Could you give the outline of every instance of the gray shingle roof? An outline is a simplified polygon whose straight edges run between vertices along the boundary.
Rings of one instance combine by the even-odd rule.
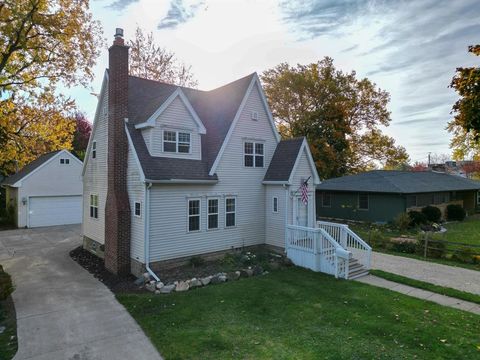
[[[288,181],[304,139],[303,137],[299,138],[289,139],[280,141],[277,146],[264,178],[264,181]]]
[[[2,185],[13,185],[49,160],[57,154],[63,150],[58,150],[48,153],[44,154],[39,157],[25,166],[19,171],[15,174],[8,177],[2,182]]]
[[[129,103],[128,108],[129,124],[128,129],[137,152],[144,172],[147,179],[154,180],[178,179],[203,180],[207,179],[211,180],[216,178],[207,175],[213,164],[250,83],[255,75],[254,73],[219,88],[209,91],[204,91],[182,87],[180,87],[207,130],[207,134],[202,136],[202,160],[193,160],[151,157],[148,153],[144,140],[140,133],[140,130],[136,130],[133,125],[145,122],[168,98],[178,87],[170,84],[129,76]]]
[[[423,172],[392,171],[382,170],[377,170],[359,174],[330,179],[324,181],[317,186],[317,190],[347,191],[364,192],[391,193],[403,193],[401,194],[432,192],[472,190],[480,190],[480,182],[471,180],[454,175],[429,171]]]

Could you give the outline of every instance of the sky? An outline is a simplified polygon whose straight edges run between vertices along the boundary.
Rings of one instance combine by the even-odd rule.
[[[452,153],[449,147],[450,134],[446,130],[447,123],[452,119],[451,108],[457,97],[454,91],[448,87],[457,67],[478,65],[480,60],[467,52],[467,46],[480,43],[480,0],[290,0],[91,0],[90,6],[95,19],[101,22],[107,44],[111,44],[116,27],[124,28],[126,40],[131,39],[137,26],[148,32],[152,31],[158,44],[175,53],[179,60],[191,66],[200,90],[209,90],[254,72],[260,73],[283,62],[306,64],[318,61],[327,56],[332,57],[337,68],[347,72],[355,70],[359,78],[367,77],[391,95],[390,109],[392,122],[384,131],[407,149],[412,162],[426,160],[429,152],[440,154]],[[66,90],[77,102],[78,106],[93,121],[97,100],[90,92],[99,92],[104,70],[107,66],[107,49],[101,53],[95,68],[95,78],[89,89],[75,88]]]

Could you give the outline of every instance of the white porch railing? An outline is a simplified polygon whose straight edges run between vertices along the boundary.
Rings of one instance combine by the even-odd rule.
[[[286,230],[286,247],[287,255],[292,261],[296,265],[308,268],[314,271],[318,271],[348,279],[349,269],[349,260],[351,256],[350,252],[345,250],[328,232],[321,228],[312,228],[293,225],[287,225]]]
[[[355,233],[345,224],[341,224],[321,221],[317,221],[317,228],[323,229],[325,231],[346,250],[350,251],[355,259],[367,269],[370,269],[371,263],[371,256],[372,248]]]

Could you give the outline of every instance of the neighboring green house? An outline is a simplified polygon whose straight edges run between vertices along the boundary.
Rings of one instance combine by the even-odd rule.
[[[355,175],[347,176],[326,180],[317,186],[316,197],[316,210],[317,218],[347,219],[351,220],[383,223],[391,221],[399,214],[411,210],[419,210],[426,205],[434,205],[440,208],[444,216],[446,206],[453,203],[462,205],[469,214],[473,213],[480,208],[480,182],[453,175],[431,171],[419,172],[376,170]]]

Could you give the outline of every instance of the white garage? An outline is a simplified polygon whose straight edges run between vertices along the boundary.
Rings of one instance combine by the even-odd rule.
[[[82,162],[67,150],[60,150],[41,156],[18,172],[4,180],[2,186],[6,189],[7,207],[14,209],[17,226],[29,228],[47,226],[77,224],[82,223],[82,193],[83,189],[81,177]]]
[[[73,224],[81,223],[82,219],[82,196],[48,196],[46,197],[31,197],[28,212],[29,218],[28,227],[34,227],[60,225]]]

